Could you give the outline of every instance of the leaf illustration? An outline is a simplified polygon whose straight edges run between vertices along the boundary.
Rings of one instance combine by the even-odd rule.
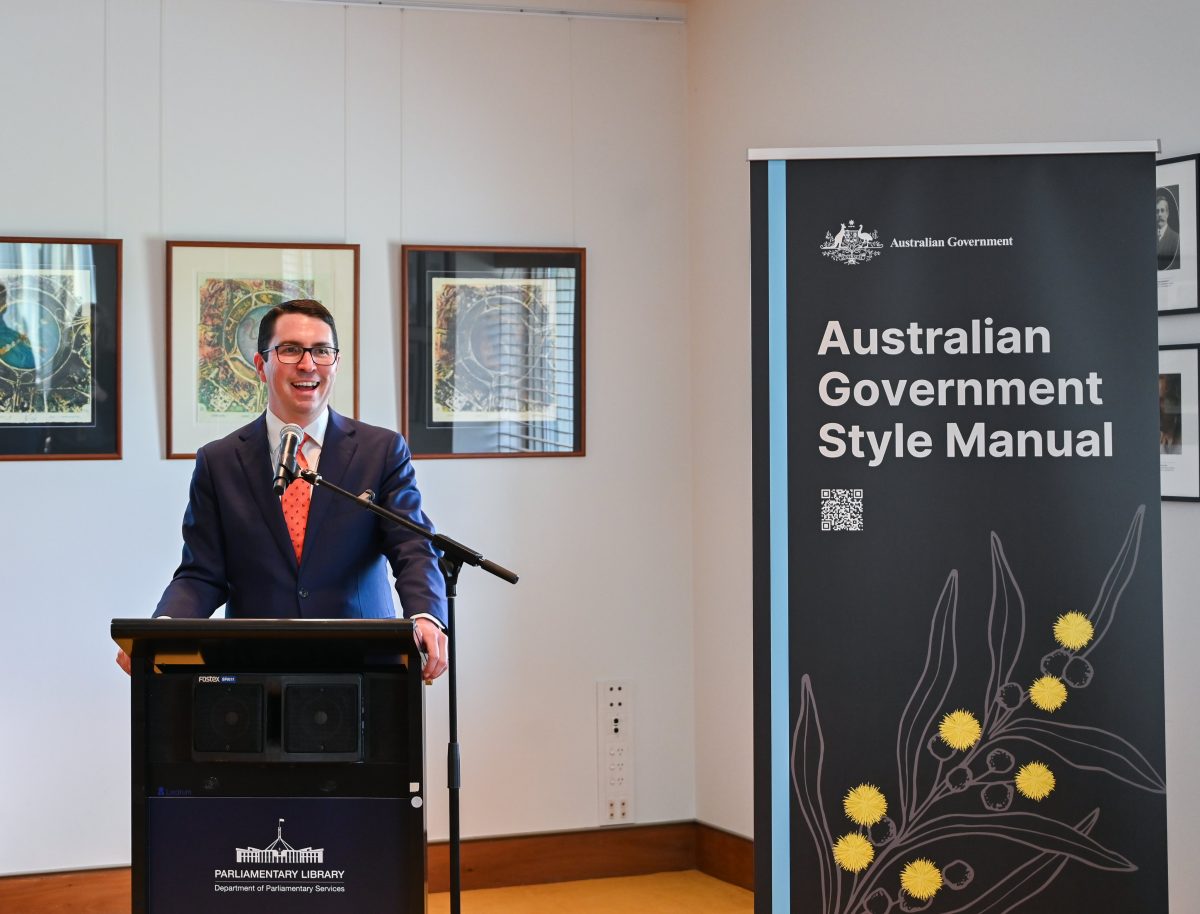
[[[1025,628],[1025,614],[1024,599],[1007,559],[1000,538],[993,532],[991,536],[992,595],[988,618],[988,644],[990,660],[990,670],[984,704],[983,728],[985,733],[995,711],[995,699],[1000,689],[1013,678],[1013,671],[1022,647]]]
[[[900,718],[897,741],[897,759],[899,770],[901,829],[919,805],[919,768],[937,717],[942,710],[957,669],[957,652],[955,630],[958,594],[958,571],[951,570],[935,608],[931,622],[925,666]]]
[[[1018,909],[1027,901],[1039,894],[1054,881],[1069,862],[1067,857],[1057,854],[1043,854],[1034,856],[1008,873],[976,898],[958,907],[945,910],[943,914],[1004,914]],[[1085,835],[1089,835],[1098,820],[1100,812],[1097,808],[1076,825],[1076,830]]]
[[[802,816],[813,840],[819,862],[821,886],[822,912],[829,914],[840,905],[841,880],[832,857],[833,840],[823,806],[821,787],[821,779],[824,756],[824,740],[809,675],[804,673],[801,682],[800,706],[792,740],[791,763],[792,781]]]
[[[1027,846],[1042,853],[1059,854],[1096,869],[1123,872],[1133,872],[1138,868],[1123,855],[1102,845],[1073,826],[1038,814],[1022,812],[951,814],[929,820],[927,826],[899,843],[906,848],[915,848],[947,839],[959,840],[969,836],[989,837]]]
[[[1114,619],[1118,603],[1136,567],[1140,546],[1140,540],[1146,507],[1142,505],[1137,509],[1123,544],[1106,576],[1094,605],[1088,614],[1095,629],[1095,636],[1086,649],[1077,653],[1084,658],[1100,643]]]
[[[1125,739],[1111,732],[1094,727],[1068,724],[1060,721],[1019,719],[1007,724],[996,736],[994,741],[1017,740],[1030,742],[1053,754],[1071,766],[1081,770],[1102,772],[1137,788],[1155,793],[1165,793],[1165,781],[1140,751]]]

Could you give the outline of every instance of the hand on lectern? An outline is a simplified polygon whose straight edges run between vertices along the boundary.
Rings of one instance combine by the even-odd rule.
[[[125,651],[119,648],[115,659],[117,664],[127,675],[131,675],[131,659]]]
[[[413,618],[415,640],[423,655],[422,676],[427,685],[444,673],[448,665],[448,656],[447,651],[448,639],[444,632],[432,621],[426,618]]]

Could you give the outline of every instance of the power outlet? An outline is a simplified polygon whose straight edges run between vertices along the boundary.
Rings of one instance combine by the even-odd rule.
[[[606,680],[597,683],[598,775],[599,818],[602,825],[627,823],[634,821],[634,800],[635,790],[633,748],[633,693],[632,682],[628,680]]]

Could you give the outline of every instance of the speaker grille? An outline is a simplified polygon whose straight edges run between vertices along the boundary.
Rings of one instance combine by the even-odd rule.
[[[356,753],[360,751],[361,713],[361,697],[358,683],[315,683],[309,684],[291,683],[286,686],[283,693],[284,723],[283,746],[287,753],[314,753],[335,754]]]
[[[193,748],[199,752],[262,753],[264,745],[264,697],[262,684],[231,684],[197,683],[193,693]]]

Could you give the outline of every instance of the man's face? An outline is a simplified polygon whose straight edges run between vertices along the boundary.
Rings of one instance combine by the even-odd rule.
[[[1168,206],[1166,200],[1159,200],[1156,204],[1156,225],[1159,230],[1167,225],[1168,215]]]
[[[301,314],[284,314],[277,319],[267,355],[256,353],[254,359],[260,379],[266,383],[268,391],[268,404],[271,411],[285,422],[307,426],[323,412],[333,389],[338,363],[328,366],[318,366],[313,363],[311,353],[304,353],[299,364],[281,364],[273,347],[285,343],[292,343],[302,347],[335,346],[332,329],[321,319]]]

